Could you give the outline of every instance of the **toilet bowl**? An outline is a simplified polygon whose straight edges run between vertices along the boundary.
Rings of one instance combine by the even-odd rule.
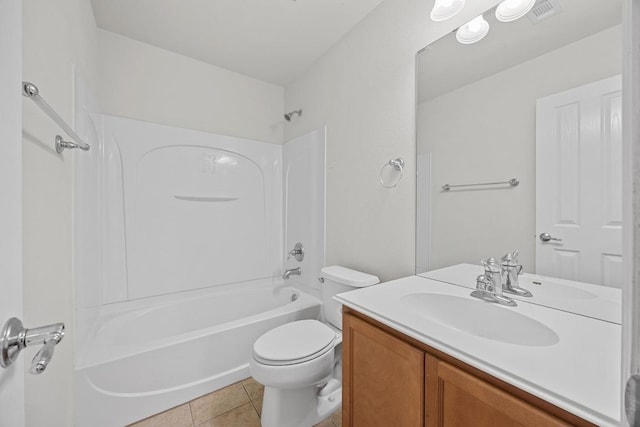
[[[323,315],[326,323],[316,320],[304,320],[292,322],[273,329],[265,333],[255,342],[249,368],[254,379],[265,386],[261,417],[262,427],[309,427],[319,422],[341,407],[341,360],[342,328],[341,305],[332,299],[335,294],[379,283],[378,277],[339,266],[330,266],[322,269],[323,281],[322,285]]]

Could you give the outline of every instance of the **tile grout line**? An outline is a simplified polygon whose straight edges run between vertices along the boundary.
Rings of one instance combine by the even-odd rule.
[[[242,380],[240,382],[241,386],[242,386],[245,393],[248,399],[251,406],[258,416],[257,412],[253,403],[253,400],[246,387],[245,386],[244,381],[246,381],[248,378],[244,380]]]
[[[191,404],[195,399],[192,400],[188,402],[187,403],[189,409],[189,413],[191,418],[191,426],[194,427],[195,427],[195,421],[194,421],[192,409]]]
[[[244,402],[237,405],[215,416],[204,421],[200,424],[198,425],[201,425],[209,421],[213,420],[239,408],[247,403],[248,402]],[[251,404],[255,412],[255,407],[253,407],[253,404],[251,398],[244,385],[241,380],[239,382],[245,394],[248,399],[250,404]],[[194,427],[199,427],[194,424],[193,423]]]
[[[249,393],[244,383],[247,379],[252,378],[253,377],[250,377],[246,379],[241,381],[240,382],[244,390],[248,397],[252,407],[256,413],[256,414],[260,420],[261,419],[261,415],[258,411],[254,402],[254,400]]]
[[[251,378],[252,377],[239,381],[242,388],[248,401],[239,404],[225,411],[203,421],[197,425],[193,414],[192,403],[207,395],[200,396],[182,404],[150,416],[142,420],[135,422],[138,423],[160,416],[165,413],[184,405],[188,406],[190,420],[191,422],[191,427],[198,427],[212,420],[235,410],[248,403],[250,404],[259,419],[261,419],[260,413],[256,407],[254,398],[253,400],[243,381]]]
[[[256,409],[256,404],[253,402],[255,401],[250,399],[250,402],[254,410],[258,416],[259,419],[261,419],[261,414],[259,413],[257,407]]]

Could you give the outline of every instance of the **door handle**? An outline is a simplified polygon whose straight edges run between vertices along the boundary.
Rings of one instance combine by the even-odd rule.
[[[64,338],[65,327],[63,323],[58,323],[36,328],[26,329],[20,320],[14,317],[9,319],[4,325],[0,334],[0,366],[4,368],[8,367],[15,361],[22,350],[28,346],[32,345],[43,344],[43,347],[38,351],[33,360],[30,372],[33,374],[41,374],[46,368],[54,354],[54,347]]]
[[[562,239],[553,237],[548,233],[542,233],[539,235],[539,239],[543,242],[554,241],[562,241]]]

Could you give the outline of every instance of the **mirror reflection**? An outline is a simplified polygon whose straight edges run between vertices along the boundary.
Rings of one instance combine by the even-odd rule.
[[[417,57],[418,90],[417,115],[417,274],[461,263],[479,264],[481,258],[500,257],[517,249],[524,272],[620,288],[622,252],[621,98],[622,40],[620,0],[542,0],[524,17],[509,23],[497,21],[494,8],[483,15],[489,27],[487,35],[476,43],[462,44],[453,32],[422,50]]]

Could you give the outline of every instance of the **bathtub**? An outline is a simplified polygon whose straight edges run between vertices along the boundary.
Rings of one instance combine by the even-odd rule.
[[[163,411],[250,376],[248,364],[254,341],[263,333],[279,325],[296,320],[320,318],[321,302],[316,298],[302,292],[277,279],[265,279],[245,283],[221,286],[206,290],[118,304],[105,308],[96,322],[87,346],[78,352],[75,372],[76,402],[76,427],[122,426]]]

